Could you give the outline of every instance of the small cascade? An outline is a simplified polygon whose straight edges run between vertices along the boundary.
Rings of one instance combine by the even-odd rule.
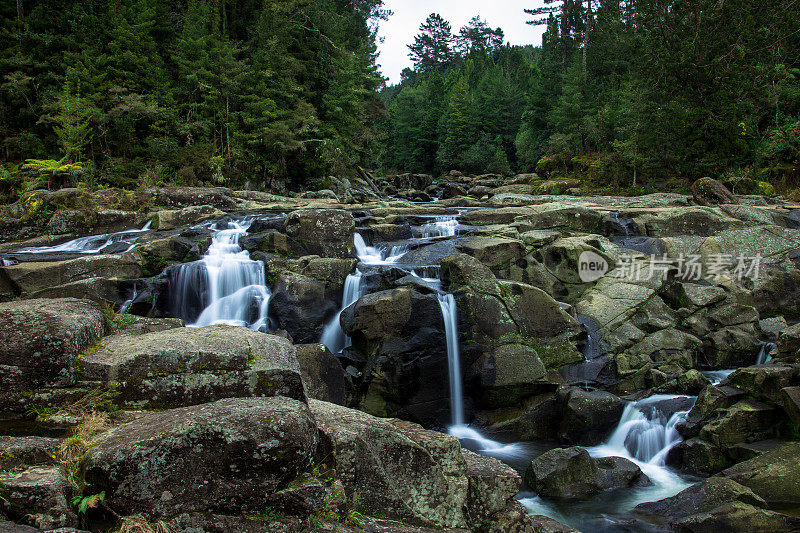
[[[616,455],[626,457],[642,463],[647,463],[663,467],[667,451],[681,441],[681,437],[675,429],[676,425],[685,420],[690,410],[679,410],[670,415],[666,413],[661,406],[667,402],[683,399],[689,401],[692,397],[687,396],[655,395],[646,399],[630,403],[625,408],[618,425],[605,444],[600,447],[610,455]]]
[[[362,282],[363,274],[357,270],[353,274],[349,274],[345,281],[341,309],[335,316],[326,326],[323,332],[320,342],[326,346],[332,353],[337,354],[342,352],[350,343],[350,338],[345,335],[340,323],[340,318],[343,311],[358,300],[363,294],[363,289]]]
[[[394,246],[388,250],[371,246],[367,246],[363,238],[359,233],[355,233],[354,242],[356,253],[360,261],[366,265],[389,265],[397,263],[398,260],[410,250],[407,245]]]
[[[20,249],[17,253],[35,254],[54,253],[70,253],[93,254],[99,253],[115,245],[129,245],[124,249],[117,250],[118,253],[123,253],[132,250],[136,245],[136,241],[141,233],[149,231],[152,223],[149,221],[140,229],[127,230],[115,233],[88,236],[79,238],[54,246],[50,246],[32,247]]]
[[[711,381],[713,385],[717,385],[723,381],[735,371],[735,369],[724,369],[726,370],[706,371],[700,372]]]
[[[759,353],[757,357],[756,364],[761,365],[769,363],[772,359],[771,353],[777,348],[776,344],[772,343],[764,343],[761,348]]]
[[[182,265],[177,274],[173,287],[173,311],[175,315],[186,320],[191,327],[200,327],[218,324],[245,326],[253,329],[266,330],[268,325],[268,307],[271,294],[266,286],[263,262],[250,259],[249,254],[239,246],[239,239],[246,233],[251,221],[231,221],[225,229],[218,230],[213,236],[211,245],[202,260]]]
[[[440,215],[435,218],[433,222],[427,223],[420,227],[419,230],[421,238],[452,237],[457,235],[459,224],[457,219],[459,215]]]
[[[464,425],[464,417],[463,400],[460,365],[460,352],[458,342],[457,317],[457,310],[455,300],[452,294],[439,294],[438,299],[444,321],[446,338],[449,373],[449,384],[452,425],[457,427]]]
[[[133,303],[136,299],[138,295],[138,291],[136,286],[134,283],[131,298],[125,301],[120,308],[119,314],[126,314],[128,310]]]

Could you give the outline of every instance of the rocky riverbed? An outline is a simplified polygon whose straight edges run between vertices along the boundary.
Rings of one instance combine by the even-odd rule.
[[[713,180],[696,183],[693,195],[662,193],[630,198],[581,196],[566,183],[545,182],[535,175],[441,178],[407,174],[379,180],[334,181],[332,189],[288,197],[224,189],[163,188],[138,191],[34,191],[3,210],[0,220],[0,531],[242,531],[498,532],[631,531],[800,531],[800,205],[762,196],[734,196]]]

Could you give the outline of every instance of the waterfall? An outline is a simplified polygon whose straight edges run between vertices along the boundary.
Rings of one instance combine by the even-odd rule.
[[[363,295],[362,282],[362,273],[357,270],[353,274],[349,274],[345,281],[341,308],[335,316],[326,326],[323,332],[320,342],[328,347],[331,352],[335,354],[341,353],[350,343],[350,338],[345,335],[340,323],[340,318],[343,311],[358,300]]]
[[[773,343],[764,343],[761,348],[759,353],[757,357],[756,364],[760,365],[766,364],[772,360],[771,353],[776,349],[776,345]]]
[[[251,221],[234,221],[229,223],[227,228],[217,231],[212,238],[212,243],[202,260],[181,265],[173,285],[173,313],[188,322],[191,327],[200,327],[219,324],[242,326],[265,331],[268,325],[268,307],[271,294],[266,286],[263,262],[250,259],[249,254],[239,246],[239,239],[246,233]]]
[[[439,294],[438,299],[444,321],[445,328],[449,374],[449,385],[452,426],[464,426],[464,419],[463,401],[460,364],[460,354],[458,342],[457,317],[457,310],[455,300],[452,294]]]
[[[407,245],[395,246],[388,250],[375,247],[367,246],[363,238],[359,233],[355,233],[354,238],[354,243],[357,255],[360,261],[366,265],[390,265],[396,263],[401,257],[407,253],[409,249]]]
[[[459,224],[457,219],[459,215],[440,215],[435,218],[434,222],[425,224],[419,230],[422,238],[447,237],[453,237],[457,235]]]
[[[28,253],[33,254],[65,252],[70,253],[94,254],[100,252],[116,244],[125,244],[129,245],[126,249],[118,251],[125,252],[131,251],[136,245],[136,241],[141,233],[149,231],[152,223],[149,221],[140,229],[127,230],[115,233],[88,236],[79,238],[54,246],[29,247],[18,250],[17,253]]]

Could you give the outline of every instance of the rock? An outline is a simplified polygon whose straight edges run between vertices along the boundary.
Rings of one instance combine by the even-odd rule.
[[[732,462],[720,448],[709,442],[698,438],[693,438],[682,441],[668,452],[667,463],[679,466],[683,471],[693,475],[701,475],[706,476],[715,474],[730,466]]]
[[[729,502],[706,512],[687,517],[674,522],[674,526],[681,531],[695,532],[720,531],[748,533],[755,531],[763,533],[778,533],[800,530],[800,518],[769,511],[741,502]]]
[[[291,250],[302,255],[318,255],[324,257],[345,258],[350,257],[353,251],[355,223],[351,214],[346,211],[325,209],[323,210],[302,210],[294,211],[287,216],[284,224],[285,232],[288,237]]]
[[[565,442],[578,444],[593,445],[601,443],[612,429],[619,423],[624,407],[624,402],[614,395],[605,391],[587,391],[574,387],[566,387],[559,390],[559,399],[562,415],[559,433],[560,439]]]
[[[778,414],[775,408],[769,406],[751,399],[744,399],[725,409],[718,411],[715,417],[704,424],[699,433],[700,437],[723,448],[739,443],[748,441],[761,440],[775,436],[775,425],[778,420]]]
[[[263,512],[266,497],[284,487],[308,468],[317,445],[317,430],[306,405],[296,400],[280,397],[227,399],[208,404],[153,413],[113,429],[93,439],[83,461],[88,494],[106,491],[106,503],[121,514],[143,513],[151,519],[171,517],[184,512],[214,512],[242,514]]]
[[[275,320],[279,328],[289,331],[295,341],[301,343],[309,343],[318,341],[329,317],[336,312],[336,306],[330,299],[326,299],[326,284],[309,277],[292,273],[286,273],[279,276],[270,299],[269,315]]]
[[[54,463],[54,455],[61,443],[61,439],[33,436],[21,436],[17,437],[0,437],[0,471],[9,471],[23,466],[40,465],[48,465]]]
[[[516,240],[492,237],[474,237],[461,246],[462,251],[474,257],[486,265],[493,269],[502,269],[521,260],[525,256],[525,251],[523,243]]]
[[[19,473],[0,474],[0,509],[12,519],[45,530],[78,526],[77,517],[68,502],[73,493],[59,466],[30,468]]]
[[[541,496],[567,500],[582,499],[606,490],[610,490],[638,485],[650,484],[649,480],[633,462],[620,457],[610,457],[598,459],[593,459],[585,449],[578,447],[551,450],[532,460],[525,474],[526,483]]]
[[[701,206],[691,206],[689,207],[680,207],[649,209],[636,216],[634,220],[640,227],[644,227],[646,235],[652,237],[697,236],[705,237],[729,230],[743,229],[753,223],[740,220],[723,213],[720,209]]]
[[[189,225],[212,218],[224,216],[225,213],[210,205],[195,205],[176,210],[162,210],[156,213],[153,219],[153,225],[154,229],[163,230],[170,230]]]
[[[320,444],[316,463],[334,469],[337,480],[343,483],[348,499],[357,502],[359,512],[367,514],[379,513],[408,524],[426,527],[447,528],[463,527],[490,518],[485,514],[499,512],[512,502],[519,487],[519,477],[512,469],[492,459],[462,451],[458,438],[426,430],[414,424],[398,420],[379,419],[364,413],[313,400],[310,406],[320,432]]]
[[[0,418],[21,415],[29,407],[24,393],[38,389],[72,387],[75,383],[75,363],[80,354],[106,332],[106,320],[103,314],[95,305],[85,301],[70,299],[42,299],[0,303],[0,336],[3,340],[0,350],[0,367],[4,370],[0,377],[0,387],[5,393],[0,400]]]
[[[450,182],[447,182],[442,185],[442,193],[441,197],[445,199],[459,197],[467,196],[467,192],[465,188],[458,184]]]
[[[307,397],[340,405],[344,405],[347,399],[345,377],[344,370],[336,357],[322,344],[297,345],[297,357],[301,370],[303,383]]]
[[[800,427],[800,387],[795,386],[793,387],[786,387],[781,389],[782,403],[784,409],[795,426]]]
[[[485,407],[505,407],[518,405],[523,398],[539,391],[545,383],[546,370],[536,351],[532,348],[524,345],[509,344],[499,347],[476,362],[473,371],[480,381],[480,389],[482,393],[482,401]]]
[[[779,405],[782,403],[783,396],[781,390],[794,384],[798,375],[797,369],[789,366],[779,366],[753,366],[738,369],[727,378],[726,384],[738,388],[757,400]]]
[[[694,199],[698,204],[705,205],[732,204],[738,203],[735,196],[721,183],[711,178],[706,177],[698,180],[693,183],[691,187]]]
[[[800,322],[788,328],[781,333],[777,345],[777,351],[776,358],[782,361],[791,362],[800,361]]]
[[[788,326],[785,318],[781,316],[776,317],[772,317],[759,320],[759,326],[763,333],[765,333],[770,341],[776,341],[782,332],[788,328]]]
[[[731,480],[712,477],[705,481],[692,485],[674,496],[653,502],[642,503],[635,507],[633,512],[637,514],[661,516],[667,518],[672,521],[712,510],[722,505],[732,502],[738,502],[759,507],[765,507],[765,501],[747,487]]]
[[[0,276],[5,277],[15,294],[24,297],[29,297],[39,291],[94,278],[115,279],[130,279],[141,278],[143,274],[141,266],[130,253],[120,255],[102,255],[55,262],[32,262],[3,267]]]
[[[366,362],[360,390],[359,408],[377,416],[397,416],[430,424],[441,423],[449,419],[448,365],[441,308],[436,297],[411,288],[400,288],[367,294],[342,312],[340,322],[346,335],[351,337],[353,351],[361,355]]]
[[[231,209],[236,207],[236,202],[233,198],[233,193],[230,189],[222,188],[194,187],[165,187],[154,190],[153,193],[157,204],[174,207],[199,206],[208,205],[222,209]]]
[[[578,530],[565,525],[549,517],[541,515],[529,515],[528,517],[533,525],[533,531],[536,533],[579,533]]]
[[[115,386],[119,393],[119,401],[128,406],[159,408],[193,405],[230,397],[269,396],[280,395],[301,400],[305,399],[300,371],[293,345],[284,339],[244,328],[220,325],[203,328],[180,328],[138,335],[123,334],[104,338],[96,349],[91,350],[81,357],[79,363],[81,379]]]
[[[259,233],[249,234],[240,239],[240,244],[243,249],[250,251],[260,251],[277,254],[285,256],[289,255],[289,246],[287,236],[282,232],[275,230],[271,230]]]
[[[736,465],[723,471],[719,477],[725,480],[731,480],[747,487],[769,504],[773,508],[780,506],[795,506],[800,503],[800,447],[800,443],[792,442],[766,452],[759,456]]]
[[[58,210],[50,219],[47,226],[47,234],[52,235],[99,233],[117,231],[140,225],[143,216],[135,212],[112,209],[78,210],[74,209]]]

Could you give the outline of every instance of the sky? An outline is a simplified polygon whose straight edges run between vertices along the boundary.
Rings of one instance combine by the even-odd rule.
[[[451,23],[454,34],[474,16],[478,15],[493,28],[499,27],[504,31],[506,40],[512,44],[531,44],[540,45],[544,28],[527,25],[528,16],[522,9],[540,6],[544,3],[540,0],[385,0],[384,7],[395,13],[386,21],[380,21],[379,36],[385,39],[379,46],[379,56],[378,61],[384,76],[388,78],[390,84],[400,82],[400,74],[403,69],[412,65],[408,55],[408,46],[419,31],[419,27],[431,13],[436,12]]]

